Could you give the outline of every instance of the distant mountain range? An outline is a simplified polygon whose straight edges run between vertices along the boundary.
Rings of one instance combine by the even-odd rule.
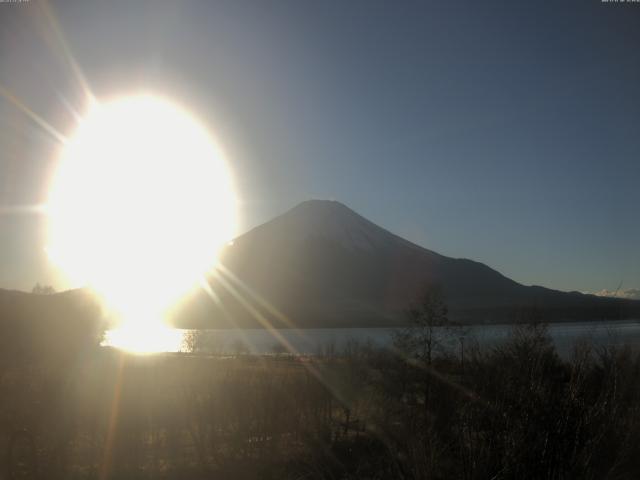
[[[640,289],[634,288],[628,289],[608,290],[604,289],[594,293],[594,295],[608,297],[624,298],[627,299],[640,300]]]
[[[414,244],[372,223],[339,202],[313,200],[304,202],[287,212],[239,237],[222,252],[220,273],[209,277],[210,293],[199,292],[186,299],[174,312],[175,323],[181,326],[220,327],[227,326],[258,327],[268,323],[277,327],[293,326],[308,327],[393,326],[404,323],[406,309],[426,287],[437,284],[443,288],[452,318],[469,323],[521,321],[537,317],[547,321],[640,318],[640,301],[583,294],[578,292],[561,292],[538,286],[523,286],[481,263],[466,259],[450,258]]]

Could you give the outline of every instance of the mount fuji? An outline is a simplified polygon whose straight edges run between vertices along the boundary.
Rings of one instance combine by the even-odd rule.
[[[221,267],[208,280],[207,290],[193,294],[173,311],[173,320],[177,326],[220,328],[227,326],[256,327],[272,326],[323,327],[396,326],[406,321],[405,310],[425,288],[435,284],[442,288],[453,319],[466,323],[515,322],[530,318],[533,312],[545,320],[619,319],[640,316],[640,302],[629,300],[600,297],[573,292],[561,292],[537,286],[524,286],[481,263],[466,259],[450,258],[412,243],[371,222],[339,202],[313,200],[301,203],[289,211],[235,239],[221,254]]]

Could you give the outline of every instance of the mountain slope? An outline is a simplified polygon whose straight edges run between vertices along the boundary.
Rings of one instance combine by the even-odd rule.
[[[462,321],[515,321],[534,306],[548,319],[620,318],[640,313],[640,302],[623,301],[573,293],[558,292],[540,287],[523,286],[485,265],[471,260],[449,258],[409,242],[374,224],[337,201],[308,201],[239,237],[222,254],[221,261],[227,272],[211,278],[210,285],[218,303],[202,293],[191,296],[173,315],[179,324],[217,327],[224,318],[227,325],[260,326],[257,316],[277,326],[286,326],[287,321],[274,312],[279,311],[296,326],[359,326],[396,325],[404,321],[403,311],[427,285],[442,285],[453,317]]]

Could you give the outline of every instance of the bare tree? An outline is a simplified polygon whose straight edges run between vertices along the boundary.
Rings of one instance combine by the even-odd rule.
[[[428,286],[417,302],[407,310],[408,326],[395,332],[393,338],[394,346],[406,356],[416,360],[428,367],[432,365],[434,353],[441,348],[444,337],[443,330],[455,326],[448,318],[448,310],[441,286]]]
[[[447,331],[453,326],[448,317],[448,310],[441,286],[428,285],[416,303],[407,310],[408,326],[393,333],[393,341],[394,347],[403,357],[408,366],[406,384],[408,388],[406,397],[422,403],[424,407],[425,419],[429,417],[428,411],[431,403],[434,375],[433,363],[435,354],[439,351],[444,351],[445,341],[452,339],[451,331]]]

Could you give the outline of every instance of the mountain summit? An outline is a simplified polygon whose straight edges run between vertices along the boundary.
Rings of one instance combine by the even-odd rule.
[[[541,287],[521,285],[483,264],[472,260],[450,258],[414,244],[369,221],[337,201],[310,200],[302,203],[285,213],[237,238],[221,255],[222,271],[210,279],[211,295],[197,294],[176,311],[177,323],[209,327],[222,326],[219,319],[224,318],[232,325],[259,326],[266,321],[276,326],[333,327],[397,325],[403,322],[406,309],[426,287],[437,284],[443,288],[454,319],[469,322],[515,321],[534,308],[547,319],[617,318],[638,313],[640,303],[555,291]]]
[[[273,243],[278,242],[304,242],[310,240],[319,240],[332,243],[346,250],[357,252],[380,252],[401,245],[411,248],[421,248],[395,235],[361,216],[340,202],[329,200],[310,200],[301,203],[284,214],[252,230],[238,239],[241,243],[251,239]]]
[[[257,228],[253,232],[260,230],[260,234],[264,235],[268,230],[269,234],[279,238],[284,233],[300,240],[312,238],[321,239],[332,242],[348,250],[373,252],[392,247],[396,243],[411,244],[407,241],[390,233],[361,216],[340,202],[329,200],[309,200],[298,205],[283,215]]]

